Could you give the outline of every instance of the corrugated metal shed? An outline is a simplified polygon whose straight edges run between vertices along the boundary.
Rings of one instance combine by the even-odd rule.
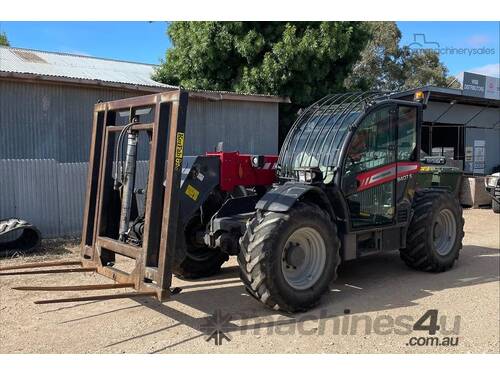
[[[155,65],[121,61],[61,53],[49,52],[8,47],[0,47],[0,71],[6,73],[29,74],[35,76],[54,77],[88,81],[94,81],[132,85],[158,89],[176,88],[152,80],[151,76],[154,71]]]
[[[141,93],[104,88],[68,85],[60,85],[41,83],[27,83],[21,80],[0,80],[0,159],[52,159],[62,162],[78,162],[87,161],[89,152],[92,120],[94,104],[99,100],[106,101],[140,95]]]
[[[0,217],[21,217],[38,226],[46,238],[81,234],[86,175],[91,137],[93,109],[98,100],[107,101],[171,90],[177,87],[158,84],[150,79],[154,66],[64,54],[0,47]],[[191,90],[189,97],[185,151],[186,155],[202,154],[206,151],[212,151],[219,141],[224,141],[225,149],[258,154],[270,154],[278,152],[278,103],[289,102],[287,98],[265,95],[251,95],[203,90]],[[139,181],[144,180],[145,166],[141,163]],[[146,153],[139,153],[140,159],[144,161]]]
[[[4,80],[0,79],[0,159],[52,159],[62,163],[87,162],[89,157],[93,109],[94,105],[98,100],[109,101],[143,94],[137,92],[117,90],[103,87],[99,88],[83,86],[46,84],[42,82],[25,82],[21,80]],[[276,153],[278,149],[278,103],[235,100],[209,100],[198,97],[189,97],[187,120],[186,154],[198,154],[213,150],[219,141],[224,141],[226,150],[237,150],[250,153]]]

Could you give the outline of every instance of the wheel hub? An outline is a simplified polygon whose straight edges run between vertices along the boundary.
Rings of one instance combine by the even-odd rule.
[[[457,225],[455,217],[452,211],[448,209],[444,209],[439,212],[437,217],[433,226],[433,241],[436,252],[440,255],[443,256],[447,255],[453,248],[455,242],[456,236]]]
[[[296,268],[300,267],[304,262],[305,258],[305,253],[304,249],[300,246],[301,245],[297,243],[295,244],[290,244],[290,246],[286,249],[285,254],[286,252],[285,259],[286,263],[290,266]]]
[[[436,222],[434,226],[434,240],[442,236],[442,225],[438,222]]]
[[[327,251],[324,239],[316,229],[309,227],[304,227],[296,230],[289,236],[282,250],[282,273],[285,280],[292,288],[299,290],[304,290],[313,287],[322,275],[326,263]]]

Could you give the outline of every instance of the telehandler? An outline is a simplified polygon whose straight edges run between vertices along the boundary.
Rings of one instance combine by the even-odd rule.
[[[96,272],[111,279],[113,283],[97,285],[18,287],[23,290],[84,290],[134,288],[134,292],[44,300],[35,303],[50,303],[125,298],[144,295],[153,296],[162,301],[180,290],[171,288],[172,274],[186,278],[206,277],[217,273],[230,255],[237,256],[241,279],[248,293],[272,309],[291,312],[304,311],[316,305],[337,275],[337,269],[341,262],[380,252],[399,250],[402,260],[411,268],[432,273],[449,270],[458,258],[464,233],[461,207],[455,195],[445,187],[422,185],[416,177],[420,168],[420,134],[423,107],[421,91],[413,101],[395,99],[389,94],[370,92],[329,95],[305,109],[294,123],[284,142],[279,155],[243,155],[236,152],[225,152],[220,145],[216,151],[193,157],[184,156],[185,129],[188,92],[179,90],[165,93],[96,104],[95,108],[80,260],[34,264],[1,268],[2,275],[65,272]],[[140,164],[138,146],[141,139],[145,141],[148,156],[146,180],[141,183],[137,177]],[[130,269],[121,269],[117,256],[132,260]]]

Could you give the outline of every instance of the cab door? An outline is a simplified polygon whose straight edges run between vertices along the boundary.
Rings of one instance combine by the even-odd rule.
[[[397,144],[396,139],[397,129],[397,104],[387,104],[373,110],[362,120],[352,137],[349,145],[344,163],[341,187],[348,205],[351,226],[351,230],[365,229],[388,225],[394,223],[397,165]]]

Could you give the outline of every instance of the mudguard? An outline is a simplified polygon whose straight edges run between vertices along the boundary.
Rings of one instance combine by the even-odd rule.
[[[334,214],[330,203],[324,191],[317,186],[296,182],[288,182],[272,189],[265,194],[256,204],[256,209],[278,212],[286,212],[298,201],[305,195],[311,196],[313,201],[322,207],[327,209],[332,216]]]

